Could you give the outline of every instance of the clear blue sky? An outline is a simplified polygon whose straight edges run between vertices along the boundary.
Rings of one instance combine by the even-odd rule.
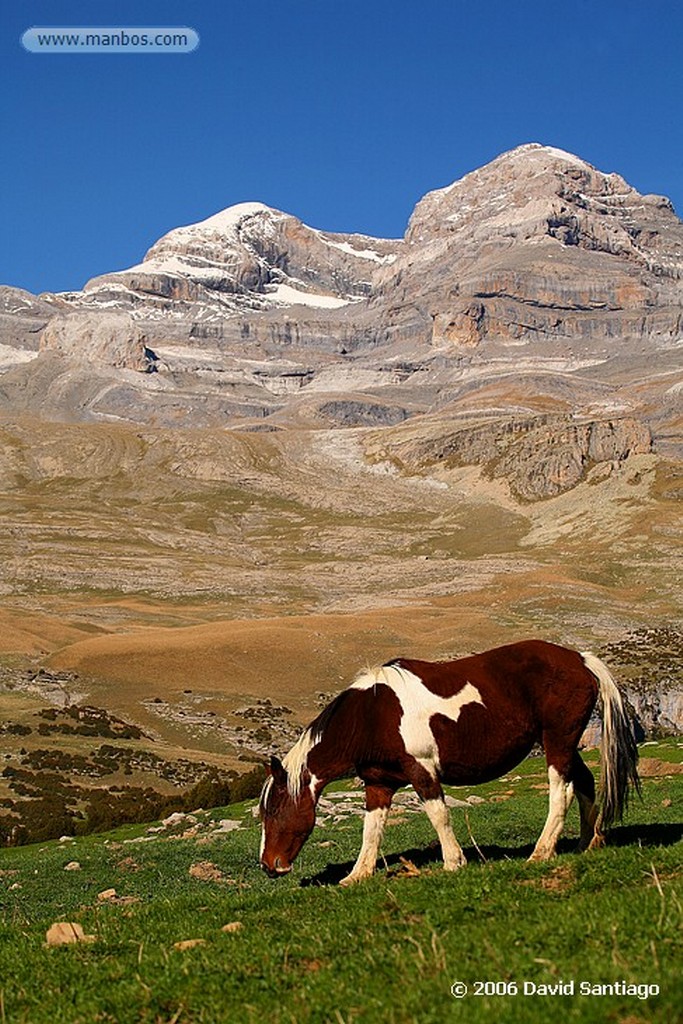
[[[683,5],[673,0],[389,0],[135,0],[72,2],[23,0],[5,5],[0,55],[2,136],[0,282],[38,291],[79,288],[91,276],[138,262],[149,245],[170,228],[204,218],[233,203],[256,199],[292,213],[317,228],[401,236],[414,204],[426,191],[444,185],[518,144],[534,140],[573,151],[605,171],[618,171],[640,190],[667,194],[683,214]],[[25,52],[18,40],[31,25],[190,25],[202,39],[195,53],[176,55],[39,55]]]

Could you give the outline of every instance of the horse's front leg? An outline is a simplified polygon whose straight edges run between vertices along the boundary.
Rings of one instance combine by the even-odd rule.
[[[467,861],[463,851],[454,834],[449,810],[445,802],[443,790],[437,777],[423,765],[416,762],[410,771],[412,785],[421,801],[423,808],[435,830],[441,845],[445,871],[454,871],[466,865]]]
[[[366,812],[364,820],[362,846],[355,864],[350,873],[340,881],[340,885],[345,886],[353,884],[371,876],[374,872],[381,841],[395,790],[383,786],[366,784],[365,792]]]

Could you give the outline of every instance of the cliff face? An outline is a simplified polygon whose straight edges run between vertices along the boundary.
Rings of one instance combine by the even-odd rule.
[[[571,416],[546,416],[527,419],[493,418],[475,423],[442,424],[436,419],[417,433],[409,426],[386,437],[376,433],[366,440],[367,455],[375,461],[388,460],[405,471],[420,473],[439,467],[447,469],[471,465],[481,465],[487,478],[507,480],[514,495],[524,501],[536,501],[560,495],[596,473],[600,479],[634,455],[649,454],[652,446],[649,430],[640,422],[631,418],[579,422]]]
[[[32,409],[54,418],[121,418],[140,423],[250,426],[264,418],[273,428],[293,424],[320,427],[392,423],[427,412],[451,421],[491,416],[517,422],[539,415],[560,414],[586,421],[639,419],[659,452],[683,452],[680,345],[683,338],[683,226],[663,196],[642,196],[617,174],[607,174],[560,150],[533,144],[516,149],[444,188],[430,193],[417,205],[402,241],[326,233],[260,203],[245,203],[163,236],[137,266],[92,279],[82,292],[35,297],[11,288],[0,293],[1,409]],[[587,442],[545,439],[557,447],[553,472],[545,465],[538,494],[546,492],[553,476],[560,488],[581,473]],[[95,390],[84,377],[82,360],[92,346],[100,382]],[[531,471],[514,486],[528,498],[537,492]],[[153,366],[155,379],[122,377],[127,369]],[[516,446],[513,454],[535,464],[535,456]],[[48,379],[53,403],[41,400]],[[120,330],[111,330],[111,314],[119,314]]]
[[[683,672],[683,634],[671,627],[639,628],[622,640],[612,643],[606,648],[605,657],[618,679],[622,690],[626,694],[639,738],[683,733],[683,689],[680,683]],[[600,726],[596,721],[589,730],[589,741],[594,744],[599,742]]]
[[[75,312],[67,315],[52,317],[41,334],[40,352],[53,352],[80,363],[97,363],[116,369],[129,369],[141,372],[149,372],[154,369],[154,356],[146,346],[144,333],[131,317],[122,312],[97,314],[85,312]]]
[[[627,346],[647,338],[665,344],[681,336],[681,284],[683,277],[683,228],[666,197],[640,194],[616,174],[604,174],[574,156],[545,146],[525,145],[445,188],[428,194],[416,207],[407,229],[405,250],[381,276],[378,291],[392,309],[388,319],[393,328],[406,324],[404,303],[412,302],[411,329],[426,331],[437,348],[471,349],[487,341],[489,347],[503,348],[568,342],[575,352],[594,350],[612,338]]]

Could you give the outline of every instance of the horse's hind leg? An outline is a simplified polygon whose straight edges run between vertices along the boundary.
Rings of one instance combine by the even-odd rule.
[[[572,800],[574,787],[570,775],[570,770],[563,771],[551,763],[548,757],[549,798],[549,812],[544,828],[529,859],[531,861],[540,861],[549,859],[555,854],[557,841],[563,829],[567,811]]]
[[[364,820],[362,846],[355,864],[350,873],[340,881],[340,885],[347,886],[372,876],[374,872],[384,829],[394,794],[394,790],[380,786],[366,784],[365,794],[366,800],[366,812]]]
[[[595,801],[595,783],[591,770],[585,765],[577,750],[573,757],[571,769],[571,776],[580,811],[580,839],[578,850],[582,851],[602,846],[604,842],[604,837],[599,830],[598,821],[598,811]]]

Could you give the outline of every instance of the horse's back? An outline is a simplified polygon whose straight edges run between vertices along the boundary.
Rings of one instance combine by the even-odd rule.
[[[446,662],[430,662],[401,658],[393,664],[415,675],[430,692],[447,701],[467,689],[478,698],[464,703],[455,721],[446,714],[436,713],[430,719],[430,728],[438,747],[443,780],[455,784],[472,783],[496,777],[511,769],[525,757],[534,745],[560,733],[576,744],[594,707],[598,687],[578,652],[545,641],[529,640],[493,649],[484,653]]]
[[[581,691],[585,690],[595,696],[597,688],[585,666],[582,656],[577,651],[542,640],[526,640],[492,649],[488,651],[449,661],[435,662],[400,658],[391,663],[402,667],[418,677],[427,689],[444,698],[456,694],[468,683],[478,688],[482,694],[495,701],[520,700],[543,706],[549,694]]]

